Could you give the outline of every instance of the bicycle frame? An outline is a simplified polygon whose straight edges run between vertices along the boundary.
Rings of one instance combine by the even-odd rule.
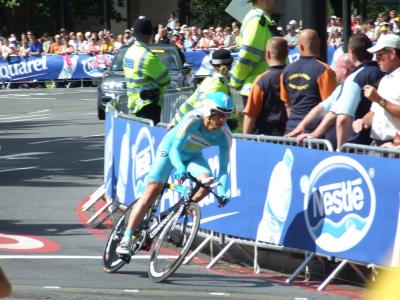
[[[219,197],[211,189],[219,184],[215,182],[210,178],[208,182],[204,183],[199,181],[194,177],[189,174],[189,179],[196,184],[194,187],[171,183],[166,183],[163,189],[157,198],[157,199],[153,205],[149,210],[147,214],[146,221],[143,225],[145,225],[138,229],[143,232],[144,231],[142,243],[147,237],[150,239],[150,243],[147,247],[151,244],[154,238],[164,227],[167,224],[174,218],[172,228],[175,228],[182,213],[187,205],[191,202],[193,197],[201,187],[205,187],[218,198],[220,202]],[[182,194],[182,198],[174,205],[165,211],[160,213],[160,216],[157,217],[155,214],[160,204],[163,195],[166,189],[178,192]],[[149,223],[152,218],[157,218],[159,222],[156,227],[150,228]],[[176,211],[177,204],[179,207],[178,211]]]
[[[175,212],[174,209],[178,203],[180,206],[176,215],[173,221],[174,222],[173,227],[175,227],[178,220],[183,211],[185,206],[191,201],[193,195],[197,192],[200,187],[197,183],[194,189],[193,187],[189,195],[189,188],[183,185],[179,185],[168,183],[164,186],[163,190],[152,209],[152,212],[154,212],[156,207],[158,206],[164,193],[165,189],[170,189],[170,190],[179,192],[183,194],[182,199],[176,204],[167,210],[167,216],[161,220],[159,224],[149,232],[149,236],[152,240],[160,231],[173,217]],[[161,212],[160,216],[163,214]]]

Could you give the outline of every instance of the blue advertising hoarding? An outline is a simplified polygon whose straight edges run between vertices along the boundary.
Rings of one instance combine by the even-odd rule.
[[[84,54],[74,54],[72,55],[54,55],[32,56],[23,57],[21,56],[11,56],[5,61],[0,58],[0,81],[42,80],[63,79],[92,78],[103,77],[103,72],[111,63],[113,55],[109,54],[90,55]]]
[[[112,54],[100,54],[96,55],[80,54],[73,54],[71,55],[58,55],[30,56],[23,57],[21,56],[10,56],[6,61],[0,58],[0,81],[4,81],[43,80],[66,79],[97,78],[102,77],[105,69],[110,66],[114,55]],[[193,64],[193,73],[197,75],[210,75],[213,69],[209,62],[209,54],[213,51],[209,50],[198,50],[194,51],[190,50],[184,52],[187,63]],[[289,50],[289,63],[296,61],[300,56],[298,47]],[[333,56],[334,48],[328,45],[328,63],[330,64]],[[239,53],[232,53],[235,59]]]
[[[231,151],[230,173],[231,187],[231,201],[224,209],[218,208],[214,198],[209,196],[200,203],[202,210],[201,228],[231,235],[342,258],[380,265],[390,265],[398,262],[399,255],[398,251],[399,189],[396,183],[400,175],[400,163],[397,159],[377,158],[361,155],[322,151],[246,140],[235,139]],[[107,114],[104,180],[108,194],[115,200],[128,204],[142,195],[145,185],[145,178],[150,169],[159,143],[166,132],[165,128],[153,127]],[[208,149],[204,153],[214,174],[218,175],[218,151],[215,147]],[[179,201],[180,194],[168,190],[161,204],[161,211]]]

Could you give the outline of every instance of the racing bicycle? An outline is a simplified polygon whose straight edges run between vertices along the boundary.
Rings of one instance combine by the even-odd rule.
[[[131,245],[131,255],[126,256],[122,256],[116,253],[116,249],[122,239],[134,202],[129,206],[117,221],[109,236],[103,255],[103,271],[110,273],[115,272],[130,262],[132,256],[141,251],[151,251],[150,260],[148,271],[148,275],[151,281],[156,282],[162,282],[174,273],[183,261],[188,253],[196,237],[199,227],[201,217],[200,208],[198,204],[191,199],[201,187],[208,189],[217,199],[219,207],[223,207],[227,202],[226,198],[218,196],[213,190],[219,183],[212,177],[200,181],[189,174],[188,176],[187,185],[181,185],[169,183],[165,184],[164,188],[153,205],[148,211],[144,219],[134,234],[136,238]],[[162,213],[157,213],[161,202],[162,196],[168,189],[182,194],[181,199],[174,205]]]

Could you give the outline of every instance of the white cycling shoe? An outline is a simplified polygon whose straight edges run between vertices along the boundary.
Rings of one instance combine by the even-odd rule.
[[[130,255],[131,253],[131,239],[128,237],[123,237],[120,243],[116,249],[116,253],[119,255],[123,256]]]

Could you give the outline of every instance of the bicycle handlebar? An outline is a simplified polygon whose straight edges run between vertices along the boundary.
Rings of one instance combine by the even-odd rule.
[[[210,177],[211,180],[209,180],[205,182],[200,181],[189,173],[186,174],[188,174],[188,178],[196,184],[209,190],[209,192],[213,194],[216,198],[218,202],[218,207],[222,208],[223,207],[227,204],[228,200],[226,197],[219,196],[218,194],[213,191],[213,188],[221,184],[215,180],[215,178]]]

